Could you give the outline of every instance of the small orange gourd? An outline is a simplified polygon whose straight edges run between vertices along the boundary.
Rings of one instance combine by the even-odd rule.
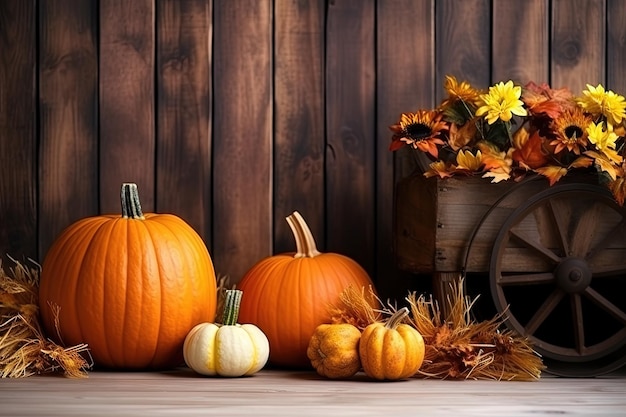
[[[337,324],[322,324],[316,328],[311,338],[307,351],[307,355],[310,360],[313,367],[319,375],[332,379],[349,378],[358,372],[361,368],[361,364],[358,350],[361,333],[357,327],[351,324],[345,323],[339,323]]]
[[[415,328],[401,321],[409,314],[408,308],[404,307],[393,314],[386,323],[375,322],[369,325],[363,330],[359,347],[359,352],[362,366],[364,371],[369,377],[379,380],[397,380],[407,378],[417,373],[423,361],[425,353],[425,347],[423,337]]]
[[[171,214],[142,213],[136,184],[123,184],[121,193],[122,215],[100,215],[79,220],[65,229],[52,245],[46,256],[42,267],[39,296],[41,316],[46,333],[66,345],[88,344],[95,366],[122,369],[163,369],[183,363],[182,349],[184,340],[190,329],[199,323],[214,320],[217,301],[215,274],[211,258],[201,237],[183,219]],[[55,311],[58,307],[58,322]]]
[[[311,364],[307,356],[307,348],[315,328],[321,324],[330,323],[329,305],[336,305],[343,290],[351,285],[357,288],[373,286],[369,275],[357,262],[346,256],[335,253],[321,253],[316,249],[315,241],[307,224],[297,211],[286,218],[296,241],[297,252],[279,254],[267,257],[258,262],[244,275],[237,287],[247,295],[241,302],[240,321],[256,324],[267,336],[270,344],[270,355],[269,362],[274,365],[289,367],[311,368]]]

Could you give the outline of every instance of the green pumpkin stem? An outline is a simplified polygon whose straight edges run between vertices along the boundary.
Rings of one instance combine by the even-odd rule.
[[[293,258],[307,257],[311,258],[322,254],[317,250],[315,240],[310,230],[303,217],[295,210],[291,215],[286,218],[287,221],[291,229],[295,239],[297,251]]]
[[[407,307],[403,307],[402,309],[396,311],[388,320],[385,326],[387,328],[392,329],[396,329],[409,314],[409,311]]]
[[[226,290],[223,316],[222,325],[233,325],[237,324],[238,317],[243,291],[234,289],[230,290]]]
[[[137,185],[134,183],[123,183],[121,190],[121,200],[122,216],[123,218],[140,219],[145,219],[144,215],[143,215],[139,198],[138,189]]]

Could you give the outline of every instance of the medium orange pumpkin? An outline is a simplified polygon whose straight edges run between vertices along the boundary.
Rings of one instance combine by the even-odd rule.
[[[42,267],[39,297],[42,322],[47,335],[67,345],[87,343],[96,366],[121,369],[163,369],[181,364],[183,342],[189,330],[199,323],[214,320],[217,300],[215,272],[209,253],[202,239],[184,220],[171,214],[142,213],[136,184],[123,184],[121,193],[122,215],[102,215],[82,219],[66,228],[55,241],[48,252]],[[54,323],[58,307],[58,326]]]
[[[338,304],[341,292],[351,285],[357,288],[367,287],[372,285],[369,275],[357,262],[346,256],[335,253],[321,253],[316,249],[315,241],[307,224],[297,211],[286,218],[295,237],[297,252],[279,254],[267,257],[256,263],[244,276],[237,286],[247,295],[242,300],[239,317],[241,321],[255,324],[267,335],[270,345],[269,363],[280,366],[310,368],[311,364],[307,356],[307,350],[311,337],[317,326],[330,322],[328,306]]]

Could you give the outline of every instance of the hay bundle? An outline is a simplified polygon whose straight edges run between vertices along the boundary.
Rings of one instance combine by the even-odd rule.
[[[411,292],[406,299],[409,304],[411,312],[410,322],[423,336],[426,348],[425,361],[415,377],[445,379],[520,380],[534,380],[539,379],[544,366],[540,357],[533,349],[529,340],[509,330],[501,330],[504,319],[503,315],[498,315],[490,320],[479,322],[472,320],[471,309],[476,299],[470,300],[464,293],[462,281],[452,284],[451,295],[447,301],[449,308],[447,318],[443,316],[436,301],[431,297],[419,296]],[[359,290],[349,287],[341,294],[340,304],[329,308],[333,323],[351,323],[362,329],[369,323],[382,320],[383,315],[391,315],[397,308],[391,305],[385,306],[378,300],[380,309],[372,307],[372,300],[376,299],[372,291]]]
[[[85,377],[91,365],[85,357],[89,357],[87,345],[83,344],[71,347],[65,348],[53,342],[45,337],[39,323],[38,298],[39,268],[28,268],[15,260],[15,265],[7,274],[0,262],[0,377],[5,378],[15,378],[62,371],[67,377]],[[50,306],[54,311],[56,306]]]

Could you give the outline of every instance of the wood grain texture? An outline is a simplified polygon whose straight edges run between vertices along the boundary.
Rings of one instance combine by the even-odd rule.
[[[455,0],[437,1],[435,47],[437,74],[435,79],[437,103],[445,97],[443,86],[446,74],[454,75],[460,81],[464,80],[470,82],[475,88],[485,88],[491,84],[491,60],[490,49],[491,39],[490,0],[469,0],[460,2]]]
[[[157,19],[157,78],[158,92],[157,113],[156,206],[158,212],[174,213],[186,221],[210,244],[212,231],[211,216],[212,211],[211,114],[211,55],[212,15],[211,2],[204,0],[169,0],[158,2]]]
[[[606,31],[605,0],[553,0],[552,5],[551,85],[555,88],[560,88],[567,86],[575,95],[579,95],[584,90],[587,83],[595,86],[599,83],[605,83]]]
[[[105,213],[120,213],[119,191],[123,182],[133,182],[138,184],[143,211],[155,212],[154,195],[155,170],[154,165],[155,156],[154,77],[154,2],[150,0],[137,0],[130,2],[122,0],[101,0],[100,8],[99,92],[100,100],[100,212]]]
[[[214,98],[219,105],[214,106],[214,135],[213,158],[214,166],[213,221],[214,227],[213,250],[216,272],[230,276],[233,282],[238,282],[246,271],[262,258],[272,253],[272,174],[271,170],[272,152],[272,68],[270,58],[272,54],[272,3],[268,0],[246,0],[234,2],[214,2],[215,29],[214,34],[214,70],[213,74]]]
[[[549,81],[549,4],[549,0],[527,0],[521,6],[518,0],[500,0],[493,3],[492,34],[492,83],[503,81],[512,80],[519,85],[524,85],[531,81],[541,83]],[[514,32],[514,36],[508,35],[510,32]]]
[[[606,66],[607,74],[606,87],[621,95],[626,95],[626,78],[624,75],[624,68],[626,68],[626,25],[623,24],[626,20],[626,6],[622,0],[607,0],[606,6],[607,22],[607,34],[606,57],[607,61]]]
[[[39,252],[41,262],[49,246],[62,230],[78,219],[98,214],[98,145],[97,112],[97,11],[94,3],[80,0],[47,0],[40,2],[39,78],[40,91],[39,176]]]
[[[36,113],[37,101],[36,78],[36,2],[32,0],[28,1],[11,0],[0,2],[0,82],[0,180],[0,206],[2,210],[0,217],[0,263],[6,262],[8,256],[37,259],[38,255],[37,238],[37,141],[36,132],[37,126]]]
[[[592,379],[555,378],[547,375],[535,382],[451,381],[413,379],[392,383],[371,382],[362,373],[349,380],[329,380],[319,377],[313,372],[265,370],[248,378],[212,378],[200,377],[185,368],[163,373],[116,373],[92,372],[87,380],[76,380],[46,376],[0,381],[0,415],[13,417],[128,416],[235,416],[302,417],[326,415],[331,416],[464,416],[499,417],[572,415],[606,417],[621,417],[626,407],[626,376],[623,372]]]
[[[384,0],[377,3],[376,107],[376,237],[377,266],[376,271],[376,285],[383,299],[387,296],[392,298],[401,293],[401,299],[405,294],[406,288],[412,286],[413,277],[398,270],[394,252],[394,184],[410,174],[416,167],[415,161],[405,152],[390,152],[391,133],[389,126],[397,122],[403,112],[413,112],[419,109],[435,107],[435,85],[430,81],[435,77],[434,36],[435,5],[433,0],[405,1]]]
[[[326,2],[322,0],[306,1],[276,0],[274,7],[275,26],[274,31],[274,135],[273,169],[274,179],[273,215],[274,223],[274,253],[295,251],[294,237],[285,219],[295,210],[299,211],[304,217],[319,245],[319,250],[324,250],[325,237],[324,154],[325,139],[324,110],[324,28]]]
[[[375,58],[374,54],[375,46],[375,2],[371,0],[337,0],[328,4],[326,67],[326,111],[327,133],[326,166],[327,218],[327,251],[339,253],[350,257],[359,263],[372,276],[374,272],[375,222],[375,108]]]

